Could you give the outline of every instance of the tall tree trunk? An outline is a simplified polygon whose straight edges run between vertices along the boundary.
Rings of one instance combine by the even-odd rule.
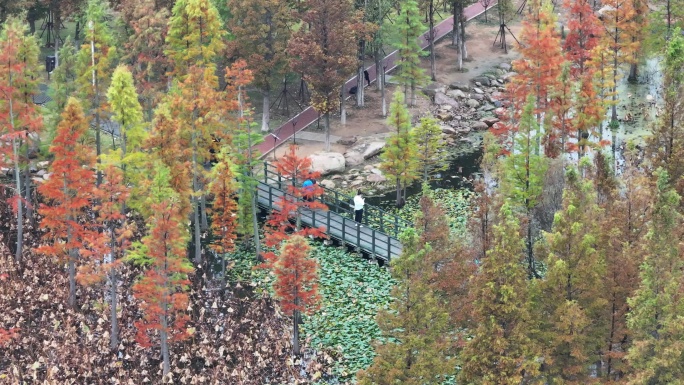
[[[460,15],[460,19],[461,17],[460,24],[459,22],[461,28],[460,39],[460,49],[462,60],[464,60],[468,59],[468,54],[466,44],[465,42],[466,40],[465,23],[463,19],[463,9],[461,4]]]
[[[166,315],[162,315],[160,318],[162,329],[161,327],[160,334],[160,344],[163,362],[163,376],[166,377],[170,371],[170,354],[168,340],[168,334],[166,331],[168,327],[168,321]]]
[[[398,208],[401,202],[402,190],[402,188],[401,183],[398,177],[396,179],[396,205]]]
[[[23,204],[19,201],[17,204],[17,236],[15,258],[15,262],[20,265],[21,259],[23,248]],[[18,139],[12,138],[14,171],[16,188],[15,196],[21,199],[21,180],[19,162],[19,150],[17,140]],[[12,132],[15,132],[15,127],[13,109],[13,101],[12,97],[8,95],[9,115]],[[12,85],[12,76],[10,72],[9,79],[10,88]]]
[[[208,230],[208,225],[207,209],[206,202],[206,197],[207,196],[203,195],[200,197],[200,201],[201,223],[201,229],[203,232]]]
[[[364,67],[365,46],[365,42],[361,41],[359,49],[359,62],[357,70],[357,84],[356,103],[357,107],[365,107],[364,98],[366,82],[364,75]]]
[[[436,74],[435,51],[435,43],[434,20],[434,12],[435,14],[434,6],[434,0],[430,0],[429,5],[429,44],[430,52],[431,74],[431,80],[436,82]]]
[[[459,23],[460,17],[458,17],[458,8],[457,4],[459,0],[456,0],[452,1],[452,17],[453,21],[452,28],[452,46],[457,47],[458,49]]]
[[[96,149],[97,161],[98,165],[97,170],[96,186],[99,187],[102,182],[102,174],[100,164],[101,166],[101,126],[99,109],[100,105],[100,99],[98,83],[98,79],[96,75],[94,56],[94,42],[95,41],[91,40],[91,50],[93,70],[93,83],[95,96],[94,100],[95,104],[94,108],[96,128]]]
[[[381,79],[382,63],[382,59],[380,56],[381,54],[379,49],[378,48],[374,54],[374,57],[376,73],[376,90],[381,91],[383,86]]]
[[[264,132],[268,132],[269,130],[270,116],[270,97],[269,92],[264,91],[263,97],[262,110],[263,108],[262,118],[262,122],[261,131]]]
[[[76,309],[76,284],[75,280],[76,272],[75,262],[76,258],[76,249],[70,249],[68,253],[69,257],[68,264],[69,286],[69,291],[68,304],[72,309]],[[69,232],[68,238],[71,239],[71,231],[69,228],[68,234]],[[71,240],[68,241],[71,242]]]
[[[110,316],[111,320],[110,341],[110,347],[113,351],[117,349],[119,343],[118,338],[119,329],[118,327],[117,308],[118,304],[117,291],[117,278],[116,271],[113,267],[109,272],[110,278]],[[114,255],[111,256],[114,258]]]
[[[378,83],[381,83],[381,97],[382,113],[382,117],[385,118],[387,117],[387,104],[386,91],[385,74],[385,70],[384,63],[382,63],[380,70],[380,78],[378,79]]]
[[[331,113],[327,112],[324,115],[325,135],[325,151],[330,151],[330,114]]]
[[[343,126],[346,125],[346,113],[345,92],[345,85],[343,84],[340,90],[340,107],[341,119],[341,123]],[[326,135],[329,135],[329,130],[328,130]],[[358,86],[357,88],[357,93],[358,91]]]
[[[29,157],[30,149],[30,137],[27,133],[26,147],[25,154],[27,163],[24,175],[24,197],[26,208],[26,216],[31,226],[34,226],[35,222],[32,211],[33,203],[32,199],[31,184],[31,175],[30,177],[31,169]]]
[[[616,91],[617,83],[617,75],[618,61],[617,57],[618,53],[618,34],[619,30],[616,26],[614,40],[615,47],[613,51],[613,75],[612,98],[613,105],[611,107],[611,121],[617,121],[617,95]],[[619,21],[618,16],[618,12],[615,12],[616,15],[615,20],[616,25]]]
[[[193,170],[193,191],[194,193],[192,198],[193,208],[193,225],[194,231],[195,251],[194,260],[196,265],[201,264],[201,251],[200,212],[200,204],[198,196],[196,195],[199,190],[198,172],[197,165],[197,153],[195,139],[195,134],[193,131],[193,152],[192,156]]]
[[[295,356],[299,356],[301,352],[300,353],[299,334],[299,311],[294,310],[293,315],[293,353]]]
[[[411,81],[410,88],[411,92],[410,99],[410,106],[412,106],[412,107],[416,105],[416,86],[415,81],[413,78]]]
[[[261,254],[259,232],[259,225],[257,215],[257,195],[252,191],[250,191],[251,212],[253,232],[253,240],[257,257],[260,258]],[[248,176],[252,177],[252,162],[253,158],[252,143],[252,132],[250,124],[246,124],[247,136],[247,158]],[[242,97],[242,86],[239,86],[238,92],[238,96],[239,118],[242,119],[244,115],[244,109]]]

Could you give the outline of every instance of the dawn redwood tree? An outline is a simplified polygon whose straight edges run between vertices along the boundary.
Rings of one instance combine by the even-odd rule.
[[[407,109],[404,103],[403,93],[398,89],[394,95],[394,99],[390,107],[390,114],[387,120],[387,124],[391,127],[396,128],[397,132],[388,139],[386,147],[381,155],[382,162],[380,168],[391,181],[393,178],[396,183],[396,204],[398,207],[405,198],[406,189],[414,180],[418,179],[419,175],[417,151],[417,147],[414,139],[411,134],[411,118]]]
[[[226,77],[236,90],[236,96],[238,101],[236,126],[232,133],[232,139],[234,151],[233,160],[235,164],[237,180],[239,184],[238,197],[238,223],[237,232],[246,239],[252,237],[256,255],[261,255],[261,245],[259,231],[259,224],[257,216],[257,188],[258,181],[252,177],[254,169],[262,164],[254,147],[263,141],[262,135],[252,131],[254,125],[251,116],[251,110],[247,99],[247,87],[253,79],[252,72],[246,68],[247,64],[244,60],[239,60],[226,70]]]
[[[633,337],[633,342],[627,356],[633,372],[632,377],[633,383],[654,384],[677,383],[684,375],[684,370],[680,363],[684,355],[683,334],[681,327],[681,320],[684,315],[684,304],[682,300],[681,283],[683,278],[684,261],[679,241],[681,237],[682,217],[678,210],[681,198],[672,187],[667,172],[660,168],[656,171],[657,181],[651,222],[648,226],[644,251],[646,257],[640,267],[640,285],[633,297],[629,298],[630,313],[628,317],[628,325]]]
[[[381,310],[378,314],[377,319],[383,338],[384,343],[377,343],[375,347],[376,356],[368,369],[360,371],[357,376],[360,385],[386,385],[399,384],[416,385],[441,383],[445,376],[453,372],[455,364],[454,358],[450,353],[449,314],[444,300],[437,295],[430,284],[430,280],[435,271],[435,266],[431,264],[428,258],[432,250],[429,244],[424,244],[415,230],[410,229],[405,231],[399,236],[402,243],[402,254],[392,261],[392,276],[398,282],[392,291],[392,301],[387,310]]]
[[[540,131],[534,116],[534,96],[530,95],[517,127],[517,131],[514,135],[513,144],[509,154],[502,161],[501,190],[503,195],[511,199],[513,208],[518,208],[523,210],[526,228],[526,260],[529,278],[539,277],[533,249],[532,216],[532,211],[541,195],[544,177],[548,168],[548,159],[536,151]]]
[[[93,227],[87,215],[87,210],[91,207],[93,198],[93,187],[95,158],[88,147],[83,144],[82,140],[88,129],[88,124],[78,100],[70,98],[65,109],[50,151],[55,156],[49,168],[52,177],[39,186],[38,190],[46,203],[40,205],[39,213],[42,217],[40,226],[47,230],[43,237],[44,244],[36,249],[40,253],[67,263],[69,278],[69,306],[76,309],[76,271],[80,258],[80,250],[84,248],[84,240],[92,236]]]
[[[684,80],[684,40],[678,27],[667,46],[663,68],[664,75],[663,84],[663,91],[664,109],[663,114],[659,121],[652,125],[652,134],[648,141],[650,154],[653,154],[655,167],[663,167],[674,181],[678,191],[682,191],[679,180],[684,174],[684,132],[682,125],[684,121],[683,105],[684,91],[682,84]]]
[[[605,66],[608,73],[610,89],[611,122],[617,122],[617,106],[618,102],[617,83],[621,76],[620,67],[624,64],[629,62],[633,59],[635,48],[632,44],[633,26],[633,20],[636,16],[636,12],[633,7],[633,0],[609,0],[604,4],[610,6],[602,16],[601,20],[603,24],[605,32],[602,36],[600,45],[607,51],[606,56],[602,61]]]
[[[153,109],[161,100],[163,92],[167,90],[169,82],[167,74],[171,66],[168,56],[164,55],[165,41],[168,29],[170,13],[168,9],[155,7],[156,0],[126,0],[121,7],[133,10],[131,17],[127,22],[131,30],[130,36],[125,44],[126,50],[124,60],[130,64],[130,69],[136,82],[137,90],[141,98],[146,121],[151,122],[154,116]]]
[[[162,359],[163,376],[166,377],[170,371],[170,344],[188,338],[186,325],[189,320],[186,310],[189,305],[188,289],[190,282],[187,275],[194,271],[186,256],[186,249],[188,241],[185,219],[179,215],[179,198],[169,186],[170,172],[164,165],[157,164],[155,168],[156,173],[148,202],[153,214],[148,220],[148,234],[133,247],[128,258],[134,263],[149,267],[133,286],[133,293],[136,299],[140,301],[141,319],[134,323],[137,330],[136,340],[143,348],[152,347],[152,338],[158,338]]]
[[[400,5],[400,10],[395,23],[394,40],[394,46],[398,51],[400,59],[398,66],[398,71],[396,77],[403,90],[404,98],[408,105],[414,106],[416,102],[416,88],[424,85],[427,80],[425,73],[420,64],[420,58],[421,50],[418,39],[424,31],[424,27],[421,21],[421,17],[418,6],[417,0],[401,0]]]
[[[78,94],[83,103],[83,107],[86,112],[93,114],[95,122],[97,163],[101,162],[100,156],[102,152],[101,133],[101,122],[108,109],[107,101],[102,92],[108,88],[111,77],[112,66],[116,58],[116,49],[112,32],[107,23],[107,19],[111,11],[108,7],[108,3],[102,0],[89,0],[85,14],[88,26],[85,37],[78,53],[77,66],[79,90]],[[96,184],[99,186],[102,180],[102,172],[98,171]]]
[[[218,161],[213,167],[209,175],[209,192],[214,196],[213,207],[211,210],[211,228],[214,236],[212,244],[209,246],[221,257],[222,278],[225,284],[226,264],[227,254],[231,252],[235,249],[236,232],[238,219],[236,202],[237,192],[235,177],[232,171],[233,164],[230,159],[228,148],[224,147],[217,155]]]
[[[37,55],[38,48],[35,38],[25,35],[26,29],[21,20],[13,17],[6,21],[0,34],[0,154],[0,163],[13,170],[14,178],[14,195],[11,202],[16,213],[15,224],[17,231],[15,258],[16,262],[20,263],[23,250],[24,233],[24,217],[31,213],[28,209],[25,215],[24,208],[28,208],[29,200],[22,196],[22,190],[30,195],[30,188],[26,185],[28,177],[22,182],[22,167],[28,172],[28,165],[24,165],[20,153],[21,146],[29,140],[29,133],[38,132],[42,124],[42,118],[37,112],[31,96],[35,94],[37,85],[36,81],[31,77],[36,75]]]
[[[302,27],[294,33],[289,43],[287,52],[292,57],[291,66],[295,72],[303,74],[303,78],[311,88],[312,94],[312,105],[316,111],[323,115],[326,133],[325,150],[330,151],[330,113],[334,112],[340,105],[340,93],[347,80],[355,71],[357,60],[357,31],[361,30],[361,17],[353,8],[352,3],[347,0],[304,0],[302,6],[304,10],[301,15]]]
[[[114,350],[118,348],[119,342],[119,330],[117,314],[119,304],[118,300],[119,270],[123,259],[130,246],[130,240],[133,236],[135,229],[135,223],[130,221],[123,211],[124,206],[130,195],[130,189],[124,182],[124,175],[118,164],[109,163],[105,165],[103,172],[103,181],[99,188],[95,190],[94,197],[97,204],[94,209],[97,214],[96,219],[97,231],[93,231],[85,241],[86,249],[81,251],[83,256],[90,256],[90,263],[82,265],[79,269],[77,277],[78,282],[85,285],[92,285],[107,279],[110,312],[110,349]],[[96,261],[96,257],[103,259]]]
[[[170,178],[169,183],[180,198],[178,209],[182,217],[189,217],[193,210],[191,203],[192,186],[191,167],[191,148],[188,140],[181,136],[180,120],[175,112],[170,111],[171,102],[167,100],[155,108],[155,115],[150,134],[144,144],[145,149],[150,152],[152,159],[157,159],[170,170]],[[149,210],[142,209],[141,212],[145,218],[150,215]]]
[[[422,172],[423,182],[427,182],[432,174],[448,169],[448,163],[446,149],[446,143],[442,136],[441,129],[437,120],[433,116],[422,117],[419,125],[412,128],[411,133],[416,143],[417,168]]]
[[[48,112],[46,115],[46,125],[48,133],[48,146],[51,142],[52,138],[54,138],[56,129],[62,112],[66,106],[69,97],[74,96],[78,85],[76,81],[78,77],[77,56],[76,48],[71,38],[67,37],[64,42],[59,51],[59,64],[52,73],[48,90],[48,94],[52,100],[47,103]]]
[[[550,2],[545,0],[533,0],[531,4],[531,11],[525,17],[521,34],[521,50],[522,58],[513,63],[513,68],[517,75],[512,78],[509,87],[514,108],[518,111],[522,111],[530,95],[534,96],[534,112],[537,124],[544,132],[543,140],[548,155],[554,154],[552,148],[557,148],[558,135],[554,131],[551,123],[552,111],[551,106],[553,90],[559,87],[559,79],[564,59],[561,49],[560,37],[555,28],[555,18],[552,13]]]
[[[539,322],[540,343],[546,359],[542,372],[549,383],[584,384],[591,380],[590,365],[599,361],[599,353],[604,344],[601,338],[605,333],[607,322],[602,316],[607,303],[602,295],[605,289],[605,264],[597,249],[598,220],[603,214],[596,203],[594,187],[591,182],[581,180],[579,171],[572,168],[567,171],[563,207],[555,216],[552,232],[545,234],[545,241],[541,242],[539,258],[544,260],[548,270],[544,280],[539,283],[538,298],[534,301],[535,317]]]
[[[282,311],[293,319],[293,355],[300,356],[299,332],[300,314],[306,314],[316,308],[320,299],[318,292],[318,264],[316,260],[309,257],[311,249],[306,239],[301,234],[295,234],[288,237],[280,249],[276,259],[269,260],[266,266],[273,271],[275,277],[273,288],[276,296],[280,301]]]
[[[307,157],[299,157],[296,153],[296,145],[290,145],[288,152],[279,158],[275,164],[278,173],[293,180],[285,189],[286,193],[273,203],[280,209],[274,209],[267,220],[264,226],[265,237],[264,242],[266,246],[276,248],[289,237],[290,233],[295,232],[303,236],[326,237],[323,229],[310,227],[302,228],[301,223],[301,209],[316,210],[327,210],[327,206],[321,202],[304,200],[304,198],[314,198],[321,195],[324,190],[317,184],[306,190],[300,184],[307,179],[312,180],[320,178],[320,172],[311,172],[311,160]],[[275,257],[274,252],[267,252],[262,255],[268,261]]]
[[[132,186],[135,191],[143,175],[142,167],[146,156],[142,151],[142,145],[147,135],[143,123],[143,113],[136,90],[131,72],[125,67],[119,66],[114,71],[107,94],[113,121],[119,123],[120,143],[120,148],[114,156],[121,166],[124,178],[123,183]]]
[[[629,365],[625,358],[631,342],[631,333],[627,326],[627,316],[630,309],[627,299],[633,296],[640,282],[638,272],[639,266],[643,261],[643,255],[640,251],[643,247],[644,234],[648,231],[646,224],[650,220],[651,190],[646,177],[637,170],[633,163],[635,156],[629,148],[625,153],[626,163],[625,169],[621,177],[621,186],[603,182],[599,172],[594,181],[598,191],[607,190],[606,198],[602,206],[605,211],[598,228],[597,249],[605,261],[604,289],[602,296],[606,302],[603,318],[607,324],[602,340],[601,359],[604,363],[603,376],[606,380],[621,379],[629,373]],[[604,161],[603,169],[610,169],[610,165]]]
[[[166,37],[167,48],[164,52],[173,63],[173,76],[183,78],[190,70],[191,65],[203,68],[211,68],[217,55],[224,47],[222,38],[225,33],[222,28],[222,24],[217,10],[212,1],[208,0],[179,0],[175,2],[169,22],[169,28]]]
[[[253,84],[261,91],[263,98],[261,131],[269,131],[271,105],[270,96],[275,87],[282,82],[286,75],[288,64],[288,59],[286,50],[291,34],[291,28],[295,21],[293,11],[284,0],[229,0],[228,5],[231,10],[232,17],[229,21],[228,28],[233,38],[228,44],[229,50],[236,56],[247,61],[254,76]]]
[[[531,318],[525,267],[521,262],[525,246],[519,235],[520,227],[512,208],[505,204],[499,213],[500,223],[494,227],[494,235],[492,245],[472,281],[474,296],[472,316],[475,325],[471,337],[460,356],[462,368],[458,377],[459,383],[472,383],[509,385],[518,385],[539,374],[539,349],[530,337],[534,323]]]

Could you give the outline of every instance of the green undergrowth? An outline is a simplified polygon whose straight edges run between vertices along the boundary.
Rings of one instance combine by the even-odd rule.
[[[305,317],[304,334],[310,341],[308,345],[315,349],[324,349],[337,358],[332,375],[333,380],[326,383],[344,383],[352,380],[358,370],[367,368],[372,362],[375,354],[371,342],[380,336],[380,330],[376,321],[376,315],[379,309],[388,307],[390,297],[390,292],[394,283],[388,270],[355,255],[336,248],[321,246],[314,249],[312,256],[318,260],[320,268],[319,290],[322,298],[321,308],[312,315]]]
[[[302,328],[302,339],[309,340],[306,345],[313,349],[324,350],[335,359],[332,372],[322,378],[328,381],[317,384],[333,384],[352,383],[358,370],[366,368],[372,363],[375,353],[371,342],[380,336],[380,330],[376,321],[376,315],[381,308],[387,308],[390,300],[390,292],[394,282],[388,270],[343,249],[324,245],[319,242],[312,242],[312,257],[319,262],[319,292],[321,296],[321,307],[314,313],[304,317]],[[256,292],[266,292],[272,295],[270,288],[271,276],[266,270],[252,268],[259,264],[253,250],[241,249],[229,254],[231,268],[227,272],[227,281],[253,287]]]
[[[443,207],[447,216],[451,230],[455,234],[462,235],[466,233],[466,225],[470,210],[470,201],[474,193],[466,189],[435,189],[429,191],[433,199]],[[413,223],[415,219],[415,215],[420,211],[419,201],[422,195],[416,194],[408,198],[404,207],[400,209],[394,207],[389,210],[394,214]]]

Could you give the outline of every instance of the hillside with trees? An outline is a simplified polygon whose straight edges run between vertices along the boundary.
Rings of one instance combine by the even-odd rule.
[[[630,0],[499,1],[393,0],[165,0],[0,0],[0,384],[442,384],[681,384],[684,378],[684,232],[684,32],[678,1]],[[295,139],[276,152],[259,154],[258,144],[277,140],[281,124],[294,116],[286,105],[311,106],[318,116],[323,154],[332,157],[330,147],[357,137],[333,139],[335,120],[345,127],[349,102],[354,120],[370,112],[383,121],[383,135],[370,135],[360,161],[342,177],[350,154],[343,154],[341,171],[320,167],[321,152],[312,154]],[[489,43],[469,40],[467,15],[479,6],[504,49],[513,48],[516,59],[465,83],[438,84],[443,71],[463,73],[469,62],[467,47]],[[477,172],[465,174],[453,137],[471,115],[480,119]],[[436,24],[452,28],[448,49],[457,51],[457,62],[444,64],[444,46],[435,42]],[[388,195],[354,198],[345,194],[375,192],[384,184]],[[386,54],[395,51],[397,68],[385,75]],[[462,188],[443,188],[439,182],[459,179]],[[347,80],[358,75],[353,94]]]

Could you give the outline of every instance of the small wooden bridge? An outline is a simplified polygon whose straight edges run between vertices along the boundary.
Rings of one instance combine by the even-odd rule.
[[[406,228],[412,227],[411,223],[395,215],[388,213],[377,207],[368,204],[364,206],[363,224],[359,227],[353,218],[353,198],[337,191],[320,186],[325,192],[316,199],[328,206],[328,210],[317,210],[303,209],[301,213],[301,221],[305,226],[323,228],[327,235],[381,260],[388,262],[401,253],[401,244],[398,238],[400,233]],[[264,161],[263,173],[257,177],[259,181],[257,188],[257,201],[259,206],[269,211],[276,209],[277,201],[283,196],[287,194],[287,186],[299,183],[291,178],[283,176],[276,171],[274,166]]]

